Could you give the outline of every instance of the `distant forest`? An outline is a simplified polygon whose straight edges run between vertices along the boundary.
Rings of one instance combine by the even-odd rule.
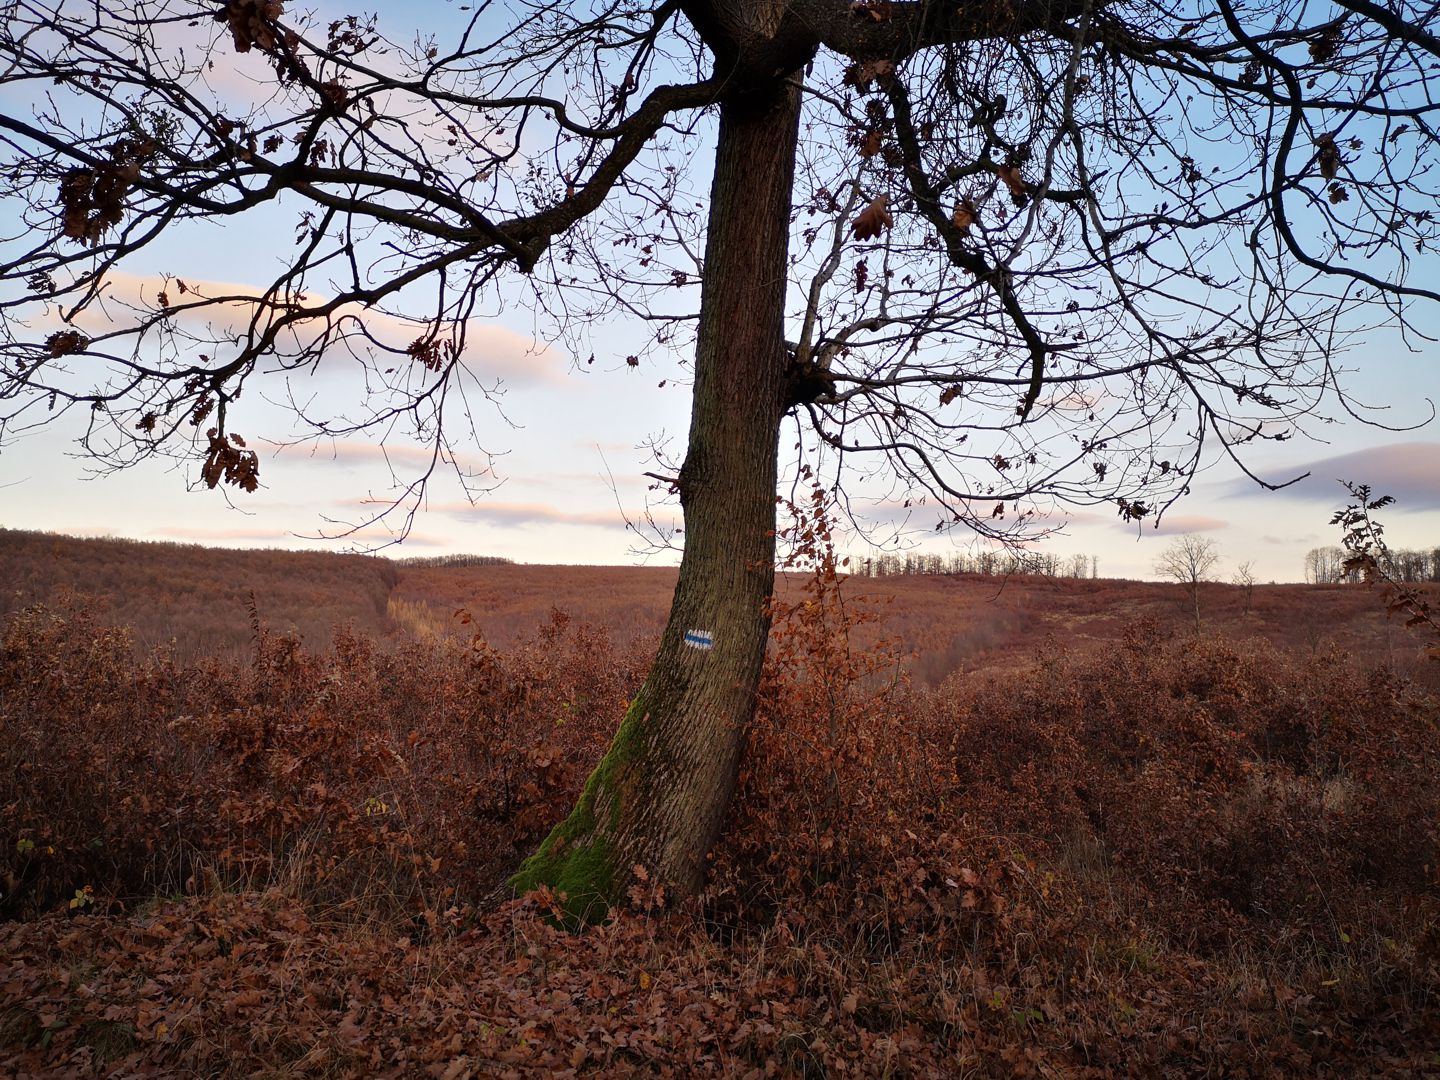
[[[499,565],[514,565],[513,560],[499,556],[468,554],[454,554],[428,557],[409,557],[391,560],[399,567],[424,568],[430,567],[441,568]]]
[[[845,570],[854,576],[881,577],[932,574],[976,574],[990,576],[1032,575],[1050,577],[1085,579],[1098,579],[1099,558],[1093,555],[1062,556],[1052,552],[987,552],[973,554],[954,553],[948,556],[921,553],[893,554],[874,556],[849,556]]]
[[[1409,584],[1440,582],[1440,546],[1427,550],[1405,549],[1390,549],[1381,559],[1382,567],[1396,581]],[[1304,562],[1304,581],[1314,584],[1334,584],[1350,580],[1344,565],[1349,553],[1339,546],[1315,547],[1306,554]]]

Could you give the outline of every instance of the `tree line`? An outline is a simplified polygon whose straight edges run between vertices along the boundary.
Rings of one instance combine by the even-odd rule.
[[[1408,584],[1440,582],[1440,546],[1428,550],[1414,549],[1390,549],[1382,553],[1379,560],[1386,573],[1396,581]],[[1315,584],[1334,584],[1357,579],[1344,565],[1351,554],[1341,547],[1333,545],[1313,548],[1307,552],[1304,561],[1304,581]]]
[[[929,574],[975,574],[993,576],[1031,575],[1062,578],[1098,579],[1099,558],[1095,555],[1078,554],[1066,556],[1053,552],[1029,551],[985,551],[977,553],[953,553],[947,556],[933,553],[884,554],[876,556],[849,556],[847,570],[852,576],[872,578]]]
[[[397,566],[413,568],[440,568],[503,565],[514,565],[514,560],[499,556],[461,553],[447,555],[406,557],[393,560]]]

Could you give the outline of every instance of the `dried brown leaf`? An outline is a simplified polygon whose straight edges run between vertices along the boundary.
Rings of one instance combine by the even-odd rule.
[[[861,89],[867,89],[872,81],[886,79],[894,75],[895,68],[894,63],[889,60],[869,60],[852,64],[846,71],[843,80],[845,84]]]
[[[879,237],[884,230],[893,226],[893,219],[887,208],[889,196],[881,195],[873,199],[869,204],[852,222],[852,229],[855,239],[862,241]]]
[[[1018,165],[1010,164],[995,167],[995,174],[1006,186],[1014,203],[1018,206],[1024,206],[1028,201],[1030,193],[1030,187],[1023,179]]]
[[[877,23],[882,23],[890,20],[894,14],[890,0],[853,0],[850,6],[851,15]]]
[[[1335,142],[1333,134],[1327,133],[1320,136],[1316,141],[1318,152],[1318,164],[1322,177],[1327,181],[1334,180],[1337,175],[1342,161],[1339,149]]]

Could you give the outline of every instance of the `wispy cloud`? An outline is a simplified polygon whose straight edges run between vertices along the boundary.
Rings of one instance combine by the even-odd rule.
[[[1165,515],[1157,527],[1146,526],[1145,532],[1156,535],[1168,536],[1219,531],[1230,527],[1230,521],[1202,515]],[[1122,524],[1120,527],[1133,532],[1134,526]]]
[[[432,461],[433,447],[410,444],[384,444],[367,442],[362,440],[335,440],[318,443],[279,447],[276,452],[281,458],[291,461],[307,458],[346,465],[368,466],[378,463],[388,464],[394,469],[411,471],[427,468]],[[458,461],[459,466],[468,473],[479,475],[489,471],[486,462],[460,457]],[[450,468],[448,461],[441,463],[440,468]]]
[[[393,534],[380,530],[372,529],[337,538],[331,546],[316,545],[313,539],[278,528],[240,528],[177,526],[168,526],[150,531],[150,539],[207,544],[231,544],[248,547],[262,545],[292,548],[298,545],[316,547],[320,550],[343,551],[345,544],[376,545],[387,543],[395,539]],[[451,541],[411,531],[404,540],[404,547],[443,547],[452,545]]]
[[[253,299],[264,288],[253,284],[185,278],[183,292],[178,280],[113,271],[106,275],[103,297],[69,324],[96,338],[127,322],[128,309],[154,307],[162,290],[174,308],[173,323],[205,339],[243,336],[256,307]],[[562,384],[568,380],[568,359],[557,350],[500,324],[476,319],[466,323],[463,360],[479,378],[499,380],[513,387]],[[425,324],[392,314],[349,305],[336,311],[333,318],[362,321],[373,337],[401,350],[422,334]],[[314,290],[307,292],[308,302],[320,304],[328,298]],[[53,315],[35,319],[37,325],[61,325]],[[198,307],[190,306],[207,299],[218,302]],[[282,336],[278,347],[283,353],[286,339]]]
[[[167,526],[150,531],[149,536],[156,539],[199,542],[270,543],[277,544],[294,542],[294,535],[279,528],[235,528],[183,526]]]
[[[1312,532],[1290,537],[1283,537],[1270,534],[1266,534],[1259,537],[1260,542],[1268,545],[1289,547],[1299,544],[1318,542],[1321,538],[1319,534]]]
[[[1284,498],[1340,505],[1348,496],[1337,480],[1369,484],[1375,493],[1392,495],[1397,501],[1397,509],[1415,511],[1440,509],[1440,442],[1412,441],[1377,447],[1319,459],[1275,474],[1281,478],[1308,472],[1307,478],[1277,492],[1266,492],[1247,480],[1237,480],[1228,485],[1229,494],[1239,496],[1261,495],[1268,499]]]
[[[543,503],[497,501],[486,498],[472,504],[465,502],[430,503],[426,508],[428,513],[445,515],[468,524],[488,524],[500,527],[521,527],[530,525],[623,528],[627,518],[617,509],[597,511],[591,510],[569,510]],[[355,500],[360,505],[374,505],[372,500]]]

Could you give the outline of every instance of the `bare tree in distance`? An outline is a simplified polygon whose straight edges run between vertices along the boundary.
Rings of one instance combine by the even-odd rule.
[[[524,300],[550,338],[621,373],[683,361],[693,408],[683,456],[652,471],[684,511],[684,552],[669,622],[650,673],[577,805],[515,879],[564,891],[576,916],[596,915],[625,892],[636,865],[680,893],[696,890],[734,788],[769,629],[778,482],[817,477],[844,507],[858,477],[887,502],[996,540],[1035,539],[1058,505],[1105,505],[1127,522],[1156,521],[1212,455],[1244,464],[1244,448],[1362,408],[1343,394],[1341,356],[1378,330],[1407,336],[1416,303],[1437,297],[1437,41],[1432,8],[1414,2],[1226,0],[1174,9],[1150,0],[665,0],[627,5],[521,2],[448,9],[444,31],[416,35],[402,9],[317,22],[276,0],[3,0],[0,194],[13,223],[0,240],[0,444],[73,411],[82,418],[81,447],[107,468],[179,453],[206,487],[252,491],[262,482],[253,428],[261,395],[291,403],[303,431],[316,438],[418,439],[431,454],[394,500],[404,528],[435,474],[480,440],[478,409],[495,388],[472,369],[472,327]],[[278,270],[253,286],[201,281],[177,261],[217,240],[216,225],[273,235]],[[364,392],[347,402],[314,393],[306,379],[339,363],[364,373]],[[605,348],[605,331],[620,319],[650,335],[623,358]]]
[[[1254,588],[1257,583],[1253,560],[1246,560],[1238,565],[1231,581],[1243,589],[1245,600],[1245,615],[1251,615],[1253,604],[1253,594]]]
[[[1201,627],[1201,612],[1199,600],[1199,587],[1202,582],[1209,580],[1220,559],[1218,544],[1213,539],[1193,534],[1185,534],[1174,538],[1158,556],[1154,565],[1155,574],[1184,586],[1192,607],[1196,629]]]

